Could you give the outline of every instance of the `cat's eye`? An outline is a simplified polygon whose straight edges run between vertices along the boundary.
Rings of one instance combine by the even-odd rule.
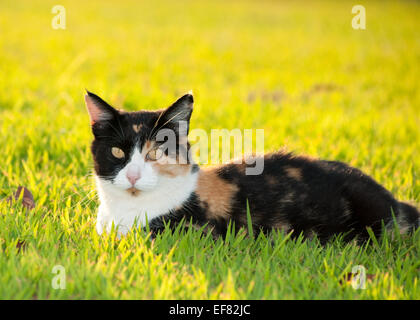
[[[163,155],[163,151],[161,149],[157,148],[158,149],[153,149],[148,152],[146,156],[147,161],[148,160],[155,161],[159,160],[162,156]]]
[[[124,158],[125,154],[124,153],[120,148],[114,147],[111,149],[112,155],[116,158],[120,159]]]

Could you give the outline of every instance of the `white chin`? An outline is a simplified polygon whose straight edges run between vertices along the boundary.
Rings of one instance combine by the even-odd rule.
[[[141,185],[139,186],[135,185],[135,188],[141,191],[150,191],[154,189],[155,189],[156,185]]]

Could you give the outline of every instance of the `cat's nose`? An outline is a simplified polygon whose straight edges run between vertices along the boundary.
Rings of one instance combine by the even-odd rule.
[[[130,183],[134,186],[137,180],[139,180],[141,176],[140,171],[140,167],[137,165],[130,165],[127,169],[126,176]]]

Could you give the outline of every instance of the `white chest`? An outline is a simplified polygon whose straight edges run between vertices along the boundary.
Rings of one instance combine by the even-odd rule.
[[[110,182],[96,178],[96,183],[100,204],[97,215],[96,231],[100,234],[104,231],[110,232],[113,223],[117,229],[119,234],[125,235],[134,225],[139,226],[145,226],[147,221],[166,214],[172,209],[182,204],[196,188],[197,177],[197,173],[192,173],[184,176],[171,177],[160,177],[156,187],[153,190],[143,191],[137,196],[133,196],[126,191],[116,187]]]

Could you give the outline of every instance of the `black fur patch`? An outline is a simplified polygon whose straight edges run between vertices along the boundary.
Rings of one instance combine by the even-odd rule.
[[[323,243],[335,235],[343,233],[346,240],[357,238],[363,240],[368,238],[366,227],[370,227],[377,236],[381,235],[382,224],[388,224],[392,219],[392,211],[397,217],[403,215],[406,223],[417,229],[420,215],[414,207],[398,201],[383,187],[359,170],[340,162],[308,159],[288,153],[273,153],[265,156],[264,171],[261,175],[245,175],[243,165],[229,164],[220,167],[217,171],[218,176],[228,183],[235,184],[237,188],[229,214],[221,215],[216,218],[206,219],[208,208],[201,203],[199,196],[194,192],[182,207],[163,219],[178,221],[183,217],[188,221],[192,218],[197,225],[209,224],[217,235],[224,234],[230,221],[234,222],[237,229],[246,226],[246,204],[248,199],[253,226],[258,230],[268,232],[275,227],[287,231],[293,230],[295,236],[300,234],[309,235],[316,234]],[[290,167],[294,169],[299,178],[290,174]]]

